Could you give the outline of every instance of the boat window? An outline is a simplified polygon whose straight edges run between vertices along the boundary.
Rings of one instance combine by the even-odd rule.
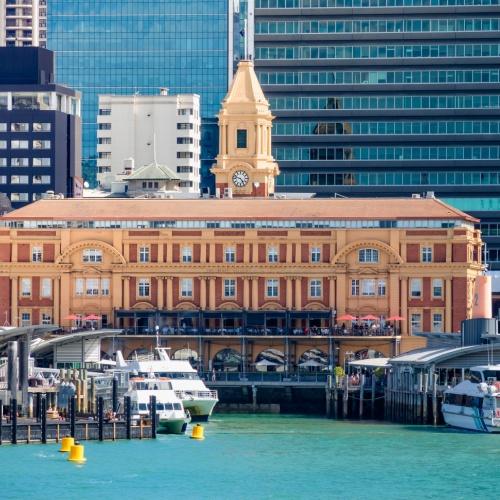
[[[486,370],[483,372],[486,380],[490,380],[491,378],[493,382],[498,380],[499,382],[500,380],[500,371],[496,370]]]
[[[147,409],[147,405],[144,403],[139,403],[139,410],[142,411],[146,411]]]
[[[162,403],[157,403],[156,405],[156,409],[159,410],[164,410],[164,404]]]
[[[463,406],[463,397],[465,397],[461,394],[456,394],[450,393],[445,395],[445,402],[452,405]]]
[[[465,405],[463,406],[474,408],[482,408],[483,398],[471,396],[465,396]]]
[[[470,381],[473,383],[481,383],[482,381],[481,373],[476,371],[471,371],[470,374]]]
[[[173,407],[172,403],[165,403],[165,409],[168,410],[172,410],[173,408]]]
[[[174,403],[174,409],[177,410],[181,410],[182,408],[180,403]]]

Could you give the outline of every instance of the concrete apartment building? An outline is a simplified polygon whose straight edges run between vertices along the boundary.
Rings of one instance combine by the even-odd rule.
[[[99,106],[97,140],[98,144],[98,183],[107,189],[116,175],[124,171],[124,161],[132,157],[136,168],[155,163],[168,166],[179,178],[181,191],[188,193],[197,193],[200,189],[200,96],[192,94],[169,95],[167,89],[160,89],[159,95],[103,95],[99,96]]]
[[[46,31],[47,23],[47,0],[0,0],[0,46],[14,46],[18,47],[35,46],[46,47],[46,43],[47,35]]]

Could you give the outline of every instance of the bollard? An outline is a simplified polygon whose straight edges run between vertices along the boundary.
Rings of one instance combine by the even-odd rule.
[[[152,439],[156,439],[157,428],[157,424],[156,403],[156,396],[152,395],[151,397],[150,395],[150,407],[151,429],[151,437]]]
[[[11,443],[13,444],[17,444],[17,399],[13,398],[15,399],[11,399],[10,403],[11,421]]]
[[[39,422],[41,421],[41,400],[42,394],[40,393],[36,393],[36,421]]]
[[[70,436],[74,438],[76,438],[76,427],[75,423],[76,419],[76,404],[75,397],[73,396],[69,398],[70,430]]]
[[[47,429],[46,412],[47,408],[46,407],[46,399],[44,396],[41,401],[41,440],[42,444],[46,444],[47,442],[47,438],[46,433]]]
[[[75,441],[73,437],[63,437],[62,440],[61,445],[61,449],[60,447],[59,452],[70,452],[71,448],[75,443]]]
[[[131,439],[131,403],[130,396],[125,396],[124,399],[125,414],[126,430],[126,439]]]
[[[103,429],[104,425],[104,408],[103,397],[98,397],[97,401],[98,423],[98,427],[99,441],[103,441],[104,437]]]
[[[78,463],[82,463],[86,462],[86,459],[84,455],[84,446],[77,442],[74,442],[76,443],[72,446],[71,446],[68,458],[68,461],[73,461]]]

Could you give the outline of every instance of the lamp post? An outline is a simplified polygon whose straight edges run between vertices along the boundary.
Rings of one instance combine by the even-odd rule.
[[[353,360],[352,359],[354,355],[354,352],[350,351],[346,351],[344,354],[344,373],[347,374],[347,361]]]

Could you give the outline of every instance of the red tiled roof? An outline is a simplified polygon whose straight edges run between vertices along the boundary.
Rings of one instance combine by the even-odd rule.
[[[436,199],[389,198],[347,199],[252,199],[246,198],[224,199],[134,199],[78,198],[80,199],[41,200],[11,212],[2,218],[5,220],[238,220],[307,220],[316,219],[341,220],[350,219],[369,220],[448,219],[460,219],[476,222],[476,219]]]

